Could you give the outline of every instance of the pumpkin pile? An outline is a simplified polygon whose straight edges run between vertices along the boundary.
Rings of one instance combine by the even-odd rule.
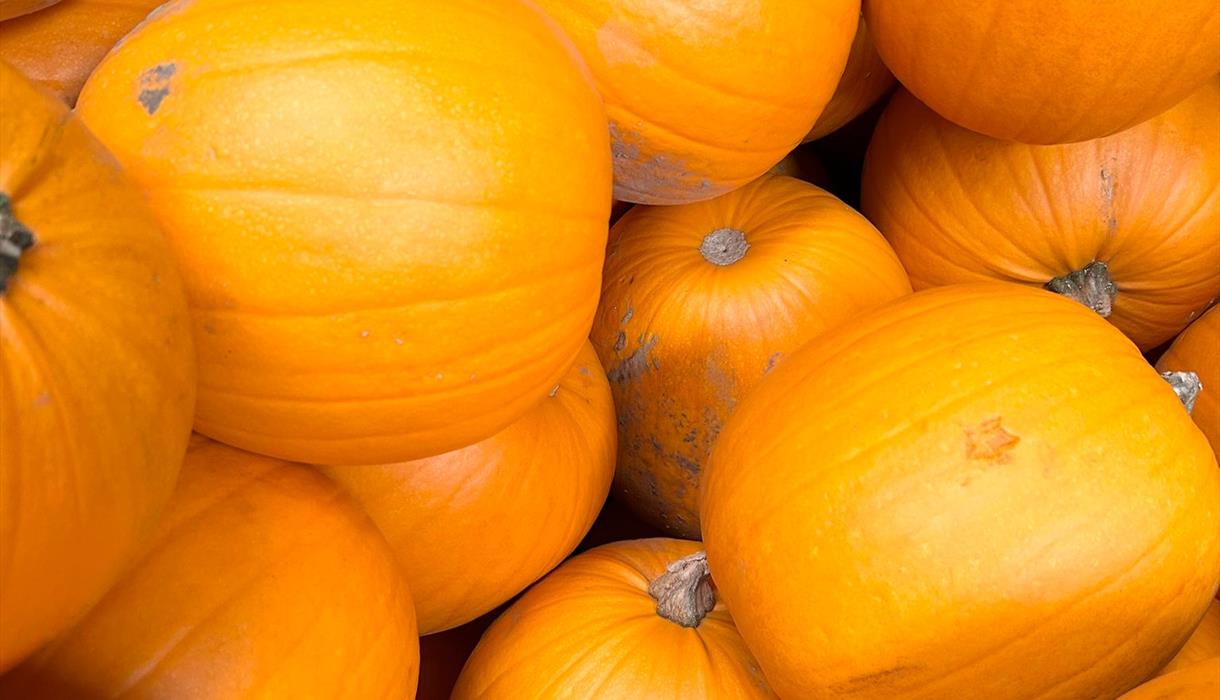
[[[0,698],[847,699],[1191,699],[1220,697],[1220,7],[1214,1],[854,0],[0,0]]]

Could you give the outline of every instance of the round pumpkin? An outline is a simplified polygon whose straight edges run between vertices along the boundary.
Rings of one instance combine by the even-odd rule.
[[[786,360],[747,397],[725,428],[708,463],[700,512],[711,574],[775,692],[785,698],[1112,698],[1150,676],[1175,654],[1203,615],[1220,580],[1220,473],[1210,449],[1171,389],[1124,336],[1080,304],[1043,291],[997,282],[922,291],[831,331]]]
[[[1194,665],[1203,660],[1220,657],[1220,600],[1213,600],[1202,620],[1195,629],[1186,643],[1176,655],[1157,675],[1163,676]]]
[[[1168,112],[1120,134],[1088,143],[1053,146],[1032,146],[991,139],[946,122],[906,91],[895,95],[885,111],[868,150],[863,179],[862,210],[892,243],[917,289],[992,278],[1054,288],[1074,296],[1106,316],[1146,351],[1171,339],[1220,294],[1220,83],[1218,78]]]
[[[718,434],[739,401],[788,354],[843,321],[910,292],[906,275],[894,253],[868,221],[830,194],[810,184],[782,176],[769,176],[711,201],[671,207],[636,207],[616,224],[604,274],[603,291],[591,338],[611,381],[619,428],[616,494],[650,522],[673,535],[699,537],[698,498],[700,472]]]
[[[1062,0],[864,0],[864,15],[881,57],[905,87],[946,118],[969,129],[997,138],[1044,144],[1083,141],[1116,133],[1165,111],[1220,72],[1220,7],[1212,0],[1182,0],[1177,2]]]
[[[1192,415],[1196,423],[1207,437],[1214,451],[1220,456],[1220,307],[1213,307],[1189,326],[1174,342],[1157,363],[1157,369],[1163,372],[1176,371],[1195,372],[1202,385],[1193,407]]]
[[[580,351],[596,306],[610,205],[610,158],[604,110],[579,57],[531,3],[509,0],[492,3],[296,0],[173,2],[132,33],[96,70],[81,94],[77,111],[145,187],[183,268],[201,357],[197,431],[241,448],[308,463],[370,464],[433,456],[487,438],[521,416],[552,389]]]
[[[186,299],[170,251],[140,195],[105,150],[61,104],[0,61],[0,379],[0,671],[5,670],[70,624],[100,598],[151,532],[174,486],[190,432],[195,393],[195,364]]]
[[[1158,677],[1121,696],[1120,700],[1209,700],[1220,695],[1220,657],[1214,657],[1167,675]]]
[[[858,19],[859,0],[710,0],[693,5],[687,0],[537,0],[575,42],[593,73],[606,104],[614,162],[614,190],[616,199],[649,204],[676,204],[708,199],[740,187],[762,175],[801,142],[831,97],[844,68]]]
[[[0,21],[4,21],[16,17],[32,13],[55,4],[61,0],[0,0]]]
[[[697,542],[659,538],[619,542],[599,547],[569,560],[528,591],[491,625],[466,663],[451,699],[516,700],[523,698],[624,700],[651,699],[774,698],[708,577],[706,560]]]
[[[7,697],[34,697],[283,698],[413,698],[418,668],[418,643],[410,596],[377,529],[336,486],[311,468],[246,453],[196,436],[191,441],[178,488],[149,548],[141,559],[81,622],[0,682],[0,692]]]
[[[420,632],[426,635],[466,623],[508,600],[562,561],[589,530],[607,496],[614,469],[615,443],[614,413],[608,384],[592,348],[586,343],[576,362],[546,398],[508,428],[474,445],[428,459],[374,466],[320,467],[325,473],[344,487],[376,522],[387,539],[414,594]]]
[[[837,130],[863,113],[890,91],[896,85],[896,80],[879,55],[862,17],[851,45],[846,65],[834,93],[811,130],[805,137],[806,142],[821,138]]]

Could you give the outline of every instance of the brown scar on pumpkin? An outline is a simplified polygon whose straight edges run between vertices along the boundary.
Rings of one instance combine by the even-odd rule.
[[[637,378],[646,372],[650,366],[656,367],[655,357],[650,364],[650,354],[660,338],[654,334],[646,343],[641,339],[641,345],[617,366],[606,375],[611,382],[620,383]]]
[[[965,428],[966,446],[966,453],[969,458],[1005,463],[1011,460],[1010,452],[1020,441],[1019,437],[1009,432],[1002,426],[1000,417],[996,417],[984,421],[976,426]]]
[[[171,81],[177,70],[176,63],[170,62],[156,65],[143,72],[139,78],[139,92],[136,98],[150,116],[156,113],[165,97],[169,95],[171,90]]]

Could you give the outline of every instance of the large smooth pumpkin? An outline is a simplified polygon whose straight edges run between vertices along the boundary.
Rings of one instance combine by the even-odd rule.
[[[725,421],[748,391],[790,353],[823,332],[852,317],[910,292],[906,275],[890,247],[865,218],[822,189],[788,177],[769,176],[712,201],[669,207],[637,206],[616,224],[605,270],[602,297],[591,336],[611,381],[619,427],[616,493],[646,519],[673,535],[699,537],[698,498],[700,471]]]
[[[1121,696],[1120,700],[1211,700],[1220,695],[1220,656],[1196,663],[1168,675],[1158,677]]]
[[[543,398],[573,362],[585,338],[596,306],[610,204],[610,160],[604,109],[577,55],[532,4],[513,0],[486,3],[378,0],[348,4],[322,0],[174,1],[137,29],[98,67],[80,96],[78,111],[144,185],[184,270],[200,353],[199,432],[260,453],[312,463],[367,464],[422,458],[468,445],[498,432]]]
[[[1220,473],[1211,450],[1171,389],[1124,336],[1083,306],[1046,291],[982,282],[917,293],[827,333],[784,362],[747,397],[722,433],[704,475],[703,530],[712,576],[773,688],[786,700],[805,698],[1113,698],[1153,674],[1177,652],[1205,612],[1220,579]]]
[[[616,199],[649,204],[676,204],[708,199],[735,189],[762,175],[801,142],[832,96],[845,65],[858,19],[859,0],[708,0],[692,4],[689,0],[536,0],[560,24],[577,45],[593,73],[606,104],[614,159],[614,190]]]
[[[1213,658],[1220,657],[1220,600],[1213,600],[1203,618],[1185,644],[1168,664],[1158,672],[1158,675],[1166,675],[1196,664],[1201,661]]]
[[[892,243],[917,289],[993,278],[1039,286],[1088,273],[1076,295],[1102,313],[1146,351],[1172,338],[1220,294],[1220,79],[1215,79],[1170,111],[1117,135],[1091,142],[1056,146],[1031,146],[992,139],[951,124],[904,91],[894,95],[877,127],[865,161],[861,209]],[[1094,262],[1109,266],[1104,273]]]
[[[413,698],[418,667],[418,644],[410,596],[376,527],[334,484],[311,468],[250,454],[198,437],[192,439],[178,488],[146,554],[80,623],[0,682],[0,693],[6,697],[71,698],[310,698]]]
[[[182,283],[166,243],[140,195],[108,153],[60,103],[0,61],[0,323],[0,671],[14,664],[76,619],[104,593],[148,536],[172,491],[187,443],[195,400],[195,362]]]
[[[803,139],[807,142],[821,138],[837,130],[867,110],[895,86],[896,80],[879,55],[862,17],[851,45],[846,65],[834,93],[811,130]]]
[[[707,576],[707,566],[697,542],[658,538],[619,542],[599,547],[569,560],[528,591],[491,625],[466,663],[451,700],[585,700],[628,700],[774,698]]]
[[[322,467],[323,471],[344,487],[377,523],[391,545],[399,565],[412,587],[421,634],[428,634],[463,624],[505,602],[564,560],[590,528],[606,498],[614,470],[615,442],[614,414],[608,383],[592,349],[586,344],[575,363],[547,398],[503,431],[476,444],[432,458],[377,466]]]
[[[1156,364],[1159,371],[1181,371],[1194,372],[1200,379],[1202,386],[1194,404],[1192,415],[1196,423],[1207,437],[1214,451],[1220,456],[1220,307],[1214,306],[1191,324],[1174,342]]]
[[[1213,0],[1110,0],[1055,0],[864,0],[865,17],[879,53],[903,85],[945,117],[965,127],[998,138],[1033,143],[1060,143],[1082,141],[1115,133],[1164,112],[1220,71],[1220,6]]]
[[[60,1],[61,0],[0,0],[0,21],[7,20],[46,8]]]

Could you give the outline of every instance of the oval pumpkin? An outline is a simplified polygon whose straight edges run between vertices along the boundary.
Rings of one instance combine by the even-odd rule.
[[[195,394],[195,362],[182,283],[167,245],[140,195],[105,150],[62,105],[0,61],[0,369],[0,595],[0,671],[12,665],[83,614],[105,592],[151,532],[172,491],[189,437]]]
[[[676,207],[636,207],[616,224],[604,274],[603,293],[591,337],[611,381],[619,427],[616,493],[650,522],[672,534],[694,538],[699,534],[697,497],[700,471],[718,434],[739,400],[785,356],[844,320],[910,292],[905,272],[885,241],[864,218],[824,190],[791,178],[771,175],[715,200]]]
[[[1220,579],[1220,475],[1213,454],[1173,392],[1127,339],[1085,307],[1047,292],[996,282],[919,292],[826,334],[785,361],[746,398],[720,436],[705,474],[701,515],[711,574],[776,693],[786,698],[1114,698],[1154,673],[1182,646],[1209,603]]]
[[[1116,133],[1163,112],[1220,72],[1220,7],[1212,0],[1182,0],[1174,3],[1124,0],[1101,3],[1091,0],[865,0],[864,14],[880,55],[904,86],[943,116],[967,128],[996,138],[1043,144],[1083,141]]]
[[[0,22],[31,13],[53,5],[61,0],[0,0]]]
[[[1197,373],[1203,387],[1197,397],[1192,413],[1195,422],[1207,437],[1214,451],[1220,456],[1220,309],[1214,306],[1191,324],[1174,342],[1157,363],[1157,371],[1187,371]]]
[[[310,463],[370,464],[433,456],[486,438],[520,417],[555,385],[579,352],[595,310],[610,206],[610,165],[603,107],[576,54],[535,7],[515,0],[487,3],[370,1],[347,5],[326,0],[199,0],[172,3],[130,35],[98,68],[82,92],[77,110],[144,185],[184,270],[200,353],[198,431],[247,450]]]
[[[571,559],[534,586],[491,625],[466,663],[451,700],[581,699],[595,697],[601,700],[774,698],[707,577],[705,561],[697,542],[659,538],[619,542],[599,547]]]
[[[1158,677],[1121,696],[1120,700],[1209,700],[1220,695],[1220,656],[1196,663],[1168,675]]]
[[[879,55],[862,17],[851,45],[846,65],[834,93],[811,130],[803,139],[807,142],[821,138],[839,129],[869,109],[895,86],[896,80]]]
[[[586,343],[578,359],[548,397],[503,431],[476,444],[432,458],[378,466],[322,467],[323,471],[345,488],[374,520],[385,535],[414,594],[420,633],[428,634],[463,624],[504,603],[562,561],[587,533],[606,497],[614,471],[615,442],[614,412],[605,376],[591,347]]]
[[[1,689],[6,697],[26,697],[273,698],[413,698],[418,668],[418,645],[410,596],[377,529],[335,485],[309,467],[264,458],[197,437],[191,441],[178,488],[146,554],[79,624],[5,678]]]
[[[1076,291],[1082,300],[1104,313],[1145,351],[1170,339],[1220,294],[1220,246],[1216,245],[1220,222],[1220,79],[1215,80],[1167,113],[1115,136],[1082,144],[1031,146],[996,140],[962,129],[943,119],[905,92],[898,93],[887,107],[868,150],[863,181],[862,210],[892,243],[916,289],[995,278],[1034,285],[1065,284],[1085,274],[1094,287]],[[1103,276],[1096,260],[1109,267]]]
[[[1220,600],[1213,600],[1206,613],[1185,644],[1168,664],[1158,672],[1157,676],[1163,676],[1194,665],[1203,660],[1220,657]]]
[[[614,161],[614,190],[616,199],[649,204],[677,204],[708,199],[742,186],[762,175],[799,144],[829,100],[843,71],[858,18],[859,0],[712,0],[693,5],[686,0],[537,0],[575,42],[592,71],[607,106]]]

